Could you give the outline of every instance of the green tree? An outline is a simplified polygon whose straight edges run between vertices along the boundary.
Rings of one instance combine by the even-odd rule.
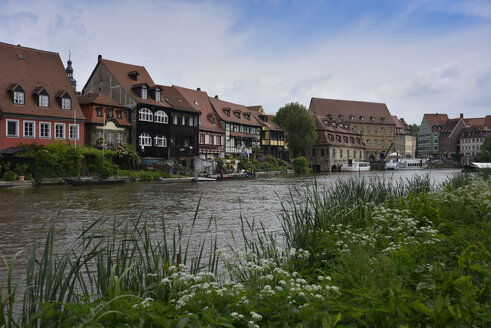
[[[491,162],[491,135],[487,135],[484,140],[480,148],[481,152],[476,155],[476,160],[479,162]]]
[[[312,148],[316,141],[317,136],[314,119],[308,112],[307,108],[297,102],[293,103],[289,103],[279,109],[274,119],[277,124],[285,130],[285,138],[289,148],[295,157],[303,151],[306,151]]]

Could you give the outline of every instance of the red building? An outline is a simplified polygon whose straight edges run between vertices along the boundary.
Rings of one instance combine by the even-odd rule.
[[[85,118],[77,101],[74,86],[70,81],[67,74],[72,72],[70,60],[66,71],[58,53],[39,50],[4,43],[0,43],[0,61],[2,68],[2,74],[0,74],[0,150],[19,145],[35,143],[46,145],[58,140],[78,145],[84,145],[84,126]]]

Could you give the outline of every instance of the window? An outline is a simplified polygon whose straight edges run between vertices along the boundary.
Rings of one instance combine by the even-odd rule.
[[[381,132],[383,135],[385,131],[384,127],[381,127]]]
[[[79,125],[77,124],[69,124],[69,139],[72,140],[79,140]]]
[[[392,128],[390,127],[388,127],[388,132],[389,134],[392,133]]]
[[[143,108],[139,110],[139,120],[141,121],[145,121],[152,122],[153,120],[153,114],[150,110],[146,108]]]
[[[139,137],[139,146],[143,147],[148,146],[152,146],[152,140],[151,136],[147,133],[141,133]]]
[[[71,100],[72,99],[64,97],[66,98],[61,98],[61,103],[62,101],[61,105],[62,109],[69,110],[71,110],[72,106],[71,108]]]
[[[158,147],[167,147],[167,141],[165,136],[161,135],[157,135],[154,139],[155,139],[155,146]]]
[[[55,123],[55,139],[65,139],[65,124],[63,123]]]
[[[39,98],[38,103],[39,107],[43,107],[48,108],[49,106],[49,96],[47,95],[39,95]]]
[[[129,110],[125,110],[124,113],[125,113],[125,117],[128,121],[129,117]]]
[[[23,136],[29,138],[35,138],[36,134],[35,133],[35,122],[33,121],[24,121],[24,127]]]
[[[316,157],[316,150],[314,147],[312,150],[312,157]]]
[[[379,127],[375,126],[373,128],[374,133],[377,133],[378,132],[378,128]]]
[[[40,122],[39,125],[39,137],[42,138],[46,139],[51,138],[51,123],[47,122]]]
[[[147,93],[147,89],[146,87],[142,87],[141,90],[141,97],[142,99],[146,99],[148,98]]]
[[[367,139],[366,141],[366,145],[369,146],[370,146],[370,139]]]
[[[158,110],[155,114],[155,122],[160,123],[168,124],[168,116],[164,111],[160,110]]]
[[[155,100],[157,101],[161,101],[161,94],[159,90],[155,90]]]
[[[204,144],[205,142],[205,136],[204,134],[200,134],[199,138],[199,142],[200,144]]]
[[[370,133],[370,126],[368,126],[366,127],[367,133]]]
[[[375,117],[371,116],[373,117],[370,117],[371,122],[372,121],[375,121]]]
[[[116,112],[117,116],[117,119],[122,119],[122,111],[121,110],[117,110]]]
[[[14,91],[13,96],[13,100],[14,104],[19,104],[24,105],[25,101],[25,93],[22,91]]]
[[[378,141],[376,138],[374,141],[374,146],[378,146]]]
[[[385,140],[381,140],[381,146],[385,146]]]
[[[106,109],[106,114],[108,118],[113,118],[113,109],[109,108]]]
[[[114,148],[114,133],[113,131],[109,131],[108,133],[107,131],[107,144],[108,148]]]
[[[119,144],[123,144],[123,133],[121,132],[117,132],[117,142],[118,146]]]
[[[324,148],[321,148],[320,151],[320,156],[323,157],[325,156],[325,152]]]
[[[215,136],[211,135],[209,137],[209,144],[212,145],[214,144],[214,137]]]
[[[216,136],[216,143],[217,145],[221,145],[221,136]]]
[[[365,119],[365,117],[364,116],[360,116],[361,121],[364,121]]]
[[[13,120],[7,119],[7,127],[6,136],[9,137],[19,137],[19,121],[17,120]]]
[[[97,114],[98,117],[102,117],[102,108],[98,107],[96,108]]]

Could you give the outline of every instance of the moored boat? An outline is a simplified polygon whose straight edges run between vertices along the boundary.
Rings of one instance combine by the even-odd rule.
[[[366,161],[360,161],[348,160],[348,162],[341,164],[340,169],[340,171],[345,172],[355,172],[370,171],[370,163]]]
[[[393,159],[388,162],[384,165],[387,170],[408,170],[423,169],[427,167],[426,159],[420,159],[416,158],[410,159],[400,158],[402,159]]]
[[[94,185],[105,185],[122,184],[128,181],[126,178],[120,179],[109,179],[87,178],[80,178],[76,179],[64,178],[65,181],[70,184],[75,186]]]

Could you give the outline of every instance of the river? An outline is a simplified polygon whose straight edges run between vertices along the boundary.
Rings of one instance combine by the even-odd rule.
[[[20,250],[26,251],[19,256],[15,277],[19,277],[34,239],[44,239],[47,230],[45,224],[48,219],[56,218],[58,225],[58,246],[68,245],[80,232],[84,226],[88,226],[97,218],[103,216],[118,220],[142,216],[158,219],[164,214],[168,227],[172,229],[178,223],[185,227],[189,227],[199,202],[201,201],[193,234],[200,238],[208,233],[209,221],[210,217],[214,217],[213,232],[218,238],[220,245],[224,246],[231,242],[231,232],[240,235],[240,217],[250,220],[261,221],[269,232],[281,233],[281,226],[278,217],[282,210],[281,202],[289,202],[289,193],[292,187],[302,189],[316,182],[322,188],[327,188],[337,180],[349,177],[356,173],[331,173],[333,174],[264,176],[251,180],[212,181],[195,183],[188,182],[161,184],[163,183],[137,182],[120,185],[76,187],[65,185],[0,190],[0,254],[8,260]],[[408,178],[415,174],[429,174],[434,183],[439,183],[459,170],[423,170],[419,171],[374,171],[360,173],[366,177],[380,176],[395,182]],[[6,279],[6,266],[0,263],[0,284],[4,286]]]

